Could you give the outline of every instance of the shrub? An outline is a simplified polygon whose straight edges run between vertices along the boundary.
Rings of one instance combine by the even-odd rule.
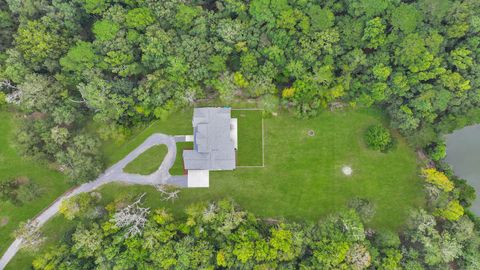
[[[446,147],[445,143],[441,142],[442,143],[436,143],[431,145],[427,150],[429,157],[435,161],[438,161],[446,157]]]
[[[0,183],[0,201],[8,201],[17,206],[22,204],[33,200],[41,195],[41,188],[35,183],[31,182],[28,178],[24,177],[20,177],[8,180]]]
[[[0,108],[3,106],[7,103],[6,100],[6,95],[5,93],[0,91]]]
[[[357,198],[354,198],[348,202],[348,207],[349,207],[355,210],[360,217],[364,222],[367,222],[371,220],[375,214],[376,211],[375,206],[372,202],[366,199],[355,197]]]
[[[374,150],[382,151],[386,151],[390,149],[393,143],[393,141],[390,132],[380,124],[377,124],[372,126],[368,128],[366,133],[365,136],[365,140],[368,147]]]
[[[59,212],[63,214],[66,219],[72,220],[78,217],[83,218],[83,217],[88,218],[94,218],[97,211],[95,207],[100,200],[100,195],[97,193],[81,193],[77,195],[66,199],[62,201],[60,205]]]

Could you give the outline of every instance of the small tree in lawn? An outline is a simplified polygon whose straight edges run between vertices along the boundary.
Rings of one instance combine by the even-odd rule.
[[[147,221],[147,218],[150,212],[150,208],[144,208],[140,206],[145,193],[144,193],[133,203],[116,212],[111,220],[116,226],[120,228],[125,229],[125,237],[127,238],[141,234],[145,225]]]
[[[25,248],[29,250],[36,250],[39,246],[45,239],[42,234],[39,230],[39,226],[37,221],[26,220],[28,221],[20,223],[19,227],[15,232],[15,237],[23,239],[22,240],[22,248]]]
[[[374,150],[382,151],[386,151],[391,147],[393,142],[392,139],[390,132],[380,124],[379,124],[369,127],[365,135],[365,140],[368,147]]]

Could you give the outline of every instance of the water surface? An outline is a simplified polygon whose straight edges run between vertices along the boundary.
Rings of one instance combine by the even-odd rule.
[[[456,131],[446,136],[447,151],[447,155],[445,159],[452,167],[456,175],[467,180],[469,184],[475,188],[477,197],[472,206],[471,210],[478,215],[480,215],[480,125],[474,125]]]

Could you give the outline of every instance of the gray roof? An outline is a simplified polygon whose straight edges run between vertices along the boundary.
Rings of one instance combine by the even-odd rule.
[[[212,108],[195,108],[192,122],[194,130],[194,150],[184,150],[183,155],[185,169],[210,170],[231,170],[235,168],[235,154],[234,143],[230,137],[230,132],[231,108]]]

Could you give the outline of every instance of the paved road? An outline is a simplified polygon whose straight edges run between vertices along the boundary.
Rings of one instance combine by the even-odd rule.
[[[131,152],[123,159],[112,166],[95,180],[81,185],[58,198],[57,200],[34,219],[41,226],[58,213],[60,205],[63,200],[83,192],[89,192],[105,184],[113,182],[122,182],[130,184],[155,185],[160,184],[174,184],[183,187],[187,187],[187,180],[186,176],[170,176],[169,169],[174,165],[176,154],[176,142],[184,141],[184,136],[176,136],[174,137],[158,133],[150,136],[139,146]],[[141,175],[124,173],[123,168],[145,151],[154,146],[164,144],[168,147],[168,152],[158,170],[150,175]],[[0,260],[0,270],[5,268],[8,263],[15,255],[21,247],[21,239],[17,238],[9,247]]]

